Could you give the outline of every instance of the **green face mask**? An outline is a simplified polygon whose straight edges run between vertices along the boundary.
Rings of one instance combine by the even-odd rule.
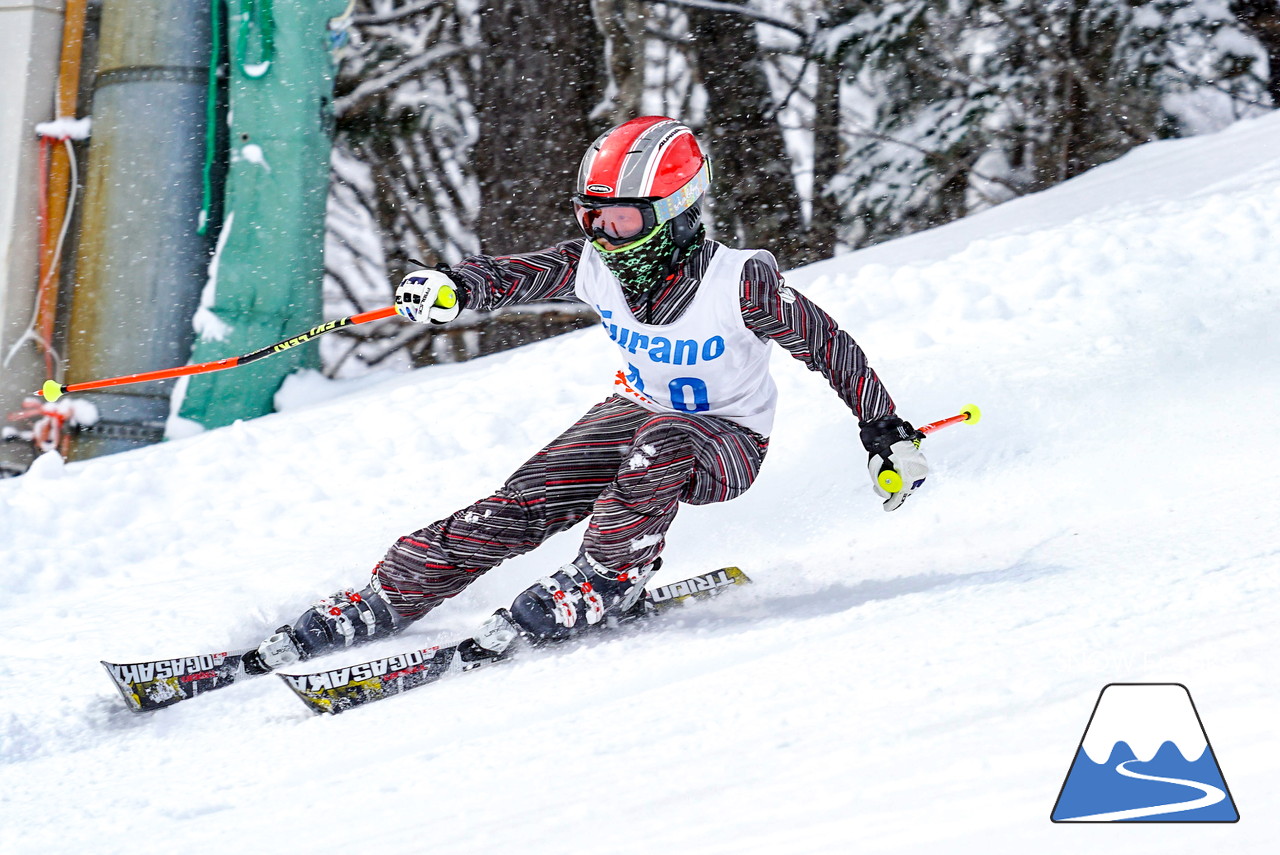
[[[622,248],[611,250],[603,249],[598,242],[593,243],[605,265],[620,281],[625,291],[632,293],[643,293],[669,273],[668,267],[676,250],[676,246],[671,234],[671,223],[669,221],[659,225],[645,237]]]

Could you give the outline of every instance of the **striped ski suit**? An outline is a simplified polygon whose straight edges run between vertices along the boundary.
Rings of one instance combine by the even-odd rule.
[[[505,559],[530,551],[552,536],[590,517],[582,549],[614,572],[645,566],[657,557],[680,503],[699,504],[728,501],[742,494],[757,477],[769,440],[734,422],[711,416],[652,412],[616,395],[598,404],[526,462],[494,494],[395,542],[375,571],[389,602],[405,618],[416,619],[464,589],[470,582]],[[777,270],[765,261],[751,260],[743,268],[740,301],[746,326],[762,339],[774,340],[827,380],[861,421],[892,414],[894,405],[857,345],[828,315],[801,294],[785,287]],[[464,281],[459,294],[468,308],[484,309],[551,300],[576,300],[572,283],[585,241],[579,238],[533,253],[501,257],[472,256],[453,270]],[[691,301],[718,243],[706,240],[670,279],[639,298],[628,296],[631,309],[640,322],[665,325],[678,318]],[[574,558],[560,556],[554,567]]]

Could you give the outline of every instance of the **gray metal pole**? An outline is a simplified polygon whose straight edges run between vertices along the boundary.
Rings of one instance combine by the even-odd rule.
[[[78,382],[183,364],[190,356],[193,334],[191,323],[206,277],[211,245],[197,230],[201,199],[211,34],[209,0],[104,0],[93,105],[93,127],[68,342],[68,382]],[[79,459],[126,450],[160,440],[168,411],[172,380],[88,396],[99,408],[101,422],[75,439],[70,456]]]

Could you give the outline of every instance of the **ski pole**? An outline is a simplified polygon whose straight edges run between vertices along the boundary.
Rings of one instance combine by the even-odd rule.
[[[927,435],[948,426],[960,423],[975,424],[981,419],[981,412],[977,405],[967,405],[959,414],[934,422],[925,425],[917,429],[922,434]],[[877,482],[887,493],[898,493],[902,488],[902,477],[896,470],[886,468],[878,475]]]
[[[959,414],[922,426],[917,430],[926,435],[947,426],[960,423],[976,424],[981,419],[981,412],[977,405],[967,405]]]
[[[204,363],[80,383],[62,385],[51,379],[46,381],[35,394],[53,403],[65,394],[219,371],[241,366],[305,343],[323,334],[343,327],[371,322],[391,317],[397,313],[394,307],[386,307],[324,323],[296,336],[246,354]]]

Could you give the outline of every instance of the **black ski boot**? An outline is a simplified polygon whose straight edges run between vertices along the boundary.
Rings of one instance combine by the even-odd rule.
[[[370,585],[358,592],[348,589],[321,600],[305,612],[292,624],[281,627],[255,649],[245,654],[242,662],[247,673],[261,674],[340,649],[396,634],[411,622],[400,617],[388,603],[375,576]]]
[[[644,567],[621,573],[607,569],[584,552],[552,575],[540,580],[517,597],[508,611],[500,611],[491,619],[504,618],[517,628],[521,636],[535,644],[568,639],[598,626],[612,626],[640,615],[645,607],[644,584],[661,566],[661,558]],[[478,635],[477,640],[483,644],[483,637]]]

